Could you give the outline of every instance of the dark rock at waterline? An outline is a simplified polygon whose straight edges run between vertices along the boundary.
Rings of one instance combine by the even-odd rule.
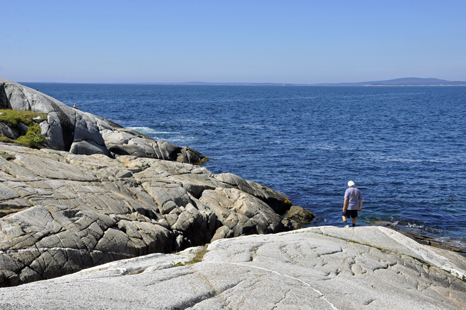
[[[459,247],[454,245],[449,242],[444,240],[440,242],[439,238],[432,235],[429,235],[425,232],[420,229],[414,228],[400,227],[392,224],[392,223],[385,221],[377,221],[373,223],[373,225],[384,226],[391,229],[395,230],[408,237],[418,242],[419,243],[439,248],[464,254],[466,254],[466,248]]]
[[[291,206],[291,208],[286,212],[287,216],[287,218],[298,222],[305,223],[310,223],[314,217],[314,215],[309,211],[301,207],[297,206]]]
[[[294,230],[300,229],[303,228],[299,223],[295,221],[288,218],[284,218],[282,221],[282,224],[286,227],[288,227]]]

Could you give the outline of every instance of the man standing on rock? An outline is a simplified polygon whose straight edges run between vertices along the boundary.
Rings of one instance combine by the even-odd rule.
[[[358,210],[360,213],[363,201],[361,192],[355,187],[355,183],[349,180],[348,185],[349,188],[345,191],[342,217],[344,224],[345,222],[345,227],[348,227],[347,222],[347,217],[352,217],[352,227],[356,226],[356,219],[358,215]]]

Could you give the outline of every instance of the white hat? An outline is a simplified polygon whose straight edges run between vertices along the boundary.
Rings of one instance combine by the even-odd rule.
[[[356,185],[355,184],[353,181],[349,181],[348,183],[348,187],[352,187]]]

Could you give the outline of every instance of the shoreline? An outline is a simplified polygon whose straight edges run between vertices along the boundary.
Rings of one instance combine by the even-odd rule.
[[[386,222],[378,222],[369,226],[380,226],[388,228],[398,232],[412,239],[421,244],[430,246],[438,248],[455,252],[466,256],[466,248],[464,248],[452,245],[447,242],[442,242],[438,240],[434,237],[428,235],[419,229],[411,228],[406,227],[402,228],[395,226],[390,223]]]
[[[402,227],[396,226],[389,222],[383,221],[377,221],[373,223],[365,225],[359,225],[356,227],[383,227],[391,229],[398,232],[422,245],[426,245],[434,247],[441,249],[450,251],[466,256],[466,243],[464,247],[456,246],[447,241],[445,242],[439,241],[437,237],[430,235],[419,229],[414,228]],[[303,226],[299,229],[302,229],[319,227],[328,226],[326,225],[312,225],[312,223],[309,223],[297,222]],[[333,227],[342,227],[337,225],[330,225]]]

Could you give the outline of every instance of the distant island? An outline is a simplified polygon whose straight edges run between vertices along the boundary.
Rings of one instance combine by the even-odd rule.
[[[374,81],[350,83],[331,83],[309,84],[280,83],[220,83],[198,82],[169,83],[159,83],[165,85],[206,85],[213,86],[211,85],[228,86],[367,86],[436,86],[466,86],[466,81],[449,81],[440,79],[432,78],[423,78],[410,77],[406,78],[402,78],[380,81]]]
[[[312,86],[466,86],[466,81],[449,81],[440,79],[432,78],[422,78],[410,77],[408,78],[401,78],[389,80],[379,81],[360,82],[354,83],[333,83],[315,84]]]

